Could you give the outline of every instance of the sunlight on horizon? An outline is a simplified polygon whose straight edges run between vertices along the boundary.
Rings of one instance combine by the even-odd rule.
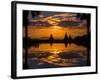
[[[46,27],[35,27],[29,26],[28,29],[28,37],[34,39],[40,39],[41,37],[41,39],[45,38],[49,38],[51,34],[52,34],[55,39],[63,39],[66,33],[69,37],[70,34],[72,38],[73,38],[77,36],[80,36],[88,34],[87,33],[87,28],[81,27],[83,28],[69,28],[65,27],[67,28],[63,27],[56,26]],[[24,32],[25,28],[23,31],[23,36],[25,36],[25,30]]]

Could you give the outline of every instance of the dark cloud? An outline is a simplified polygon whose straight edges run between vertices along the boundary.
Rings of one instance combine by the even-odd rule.
[[[80,22],[68,21],[63,21],[58,24],[59,26],[68,27],[79,26],[80,24]]]

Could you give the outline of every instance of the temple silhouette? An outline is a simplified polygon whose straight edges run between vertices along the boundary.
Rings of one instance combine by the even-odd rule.
[[[30,46],[42,43],[51,43],[49,44],[58,43],[62,43],[66,44],[70,43],[68,44],[74,43],[78,45],[81,45],[85,47],[90,47],[91,40],[90,39],[91,37],[89,29],[90,29],[90,16],[91,18],[90,14],[79,13],[78,12],[76,17],[81,20],[86,20],[87,22],[87,35],[79,36],[78,36],[73,39],[70,34],[69,37],[66,32],[64,36],[65,37],[61,40],[62,39],[54,39],[53,35],[51,33],[49,37],[49,38],[44,40],[40,39],[32,39],[28,37],[28,27],[27,27],[32,18],[34,18],[34,17],[39,15],[41,12],[39,11],[29,11],[25,10],[23,13],[23,25],[25,28],[25,37],[23,39],[23,47],[25,48],[26,46],[26,48]]]

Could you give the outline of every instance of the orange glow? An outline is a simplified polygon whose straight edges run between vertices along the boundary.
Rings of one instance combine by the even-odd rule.
[[[57,26],[45,27],[40,28],[42,27],[36,27],[28,26],[28,37],[33,38],[37,38],[37,39],[41,38],[42,39],[44,37],[48,38],[48,36],[49,38],[51,33],[56,40],[56,38],[63,39],[65,34],[67,33],[68,37],[70,34],[72,37],[81,36],[87,34],[87,29],[83,27],[77,28],[66,28],[68,27],[65,28]],[[24,30],[23,33],[24,35]],[[58,34],[59,34],[59,35],[58,36]]]
[[[39,25],[40,26],[27,26],[28,28],[28,37],[32,38],[33,39],[38,39],[42,38],[41,39],[50,37],[51,33],[55,39],[60,38],[58,39],[63,39],[65,34],[67,33],[68,37],[70,34],[72,38],[76,37],[77,36],[81,36],[87,34],[87,28],[86,23],[87,23],[85,19],[84,21],[79,24],[81,25],[75,26],[68,26],[62,27],[64,26],[59,26],[59,23],[63,21],[67,21],[65,22],[69,21],[80,22],[80,20],[75,16],[78,14],[70,13],[65,13],[61,12],[63,13],[57,13],[53,15],[47,16],[43,15],[43,14],[38,16],[40,16],[39,18],[37,15],[38,18],[32,20],[32,22],[40,22],[38,21],[43,22],[44,22],[45,25],[45,21],[47,23],[47,27],[46,25],[44,26],[43,27],[41,22]],[[48,23],[49,24],[49,28],[48,25]],[[23,33],[24,35],[24,30]],[[39,23],[35,23],[37,24]]]
[[[56,53],[54,54],[62,52],[63,50],[63,52],[67,52],[74,51],[72,52],[84,51],[85,50],[86,52],[87,49],[81,46],[78,46],[74,44],[69,45],[68,44],[66,48],[64,44],[59,44],[61,43],[58,44],[53,44],[52,46],[49,44],[40,44],[39,48],[33,47],[29,48],[28,51],[30,53],[38,51],[39,52],[44,51],[42,52],[47,52],[54,53],[52,52]]]

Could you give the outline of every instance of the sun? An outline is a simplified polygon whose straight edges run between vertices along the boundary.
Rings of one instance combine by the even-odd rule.
[[[51,28],[58,29],[62,29],[62,27],[54,25],[55,26],[51,26]]]

